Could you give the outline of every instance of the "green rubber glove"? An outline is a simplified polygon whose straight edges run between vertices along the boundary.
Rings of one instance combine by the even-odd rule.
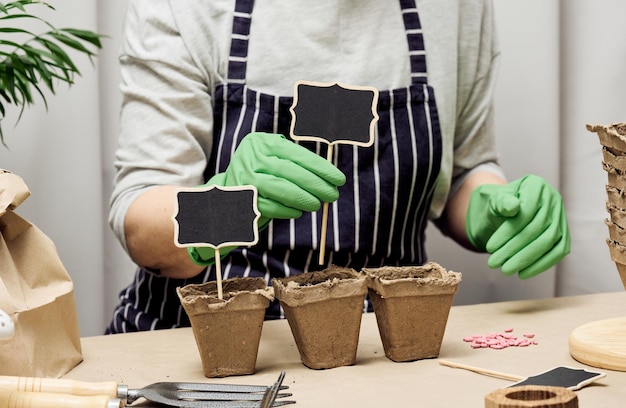
[[[257,188],[258,194],[257,206],[261,215],[259,222],[260,229],[266,227],[273,218],[281,219],[298,218],[305,212],[314,212],[321,208],[322,202],[335,202],[339,196],[338,187],[346,183],[346,177],[337,167],[324,158],[295,143],[288,140],[282,135],[258,132],[247,135],[239,144],[225,172],[216,174],[205,185],[234,186],[252,185]],[[204,265],[212,263],[215,251],[211,248],[190,248],[189,253],[194,262]],[[220,255],[230,252],[226,247],[220,250]]]
[[[503,274],[510,275],[517,273],[523,279],[532,277],[552,267],[570,252],[570,234],[561,195],[540,176],[529,175],[505,185],[486,184],[475,188],[471,195],[466,221],[466,230],[469,240],[477,249],[491,253],[487,263],[490,268],[501,268]]]

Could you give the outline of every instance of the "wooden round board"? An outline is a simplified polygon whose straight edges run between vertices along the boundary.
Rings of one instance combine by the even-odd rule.
[[[569,337],[569,347],[571,356],[580,362],[586,364],[596,367],[620,371],[626,371],[626,317],[622,317],[597,321],[585,324],[573,330]]]

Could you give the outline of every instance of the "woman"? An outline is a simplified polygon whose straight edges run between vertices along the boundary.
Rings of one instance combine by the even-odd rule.
[[[215,279],[212,250],[198,248],[188,252],[175,246],[172,220],[176,189],[182,186],[254,184],[257,188],[264,227],[259,243],[253,247],[232,249],[222,260],[223,277],[246,276],[280,277],[324,268],[318,264],[321,202],[331,202],[325,253],[328,263],[355,268],[425,263],[424,231],[429,218],[464,247],[492,253],[488,265],[525,279],[551,267],[569,252],[569,234],[560,195],[541,178],[532,175],[507,184],[497,161],[493,130],[493,95],[499,52],[490,0],[410,0],[382,2],[378,0],[302,1],[182,0],[155,3],[148,0],[130,0],[121,59],[123,101],[116,176],[110,215],[111,226],[138,267],[134,282],[122,292],[108,333],[174,327],[189,324],[175,294],[175,287]],[[379,89],[377,133],[373,147],[337,146],[332,164],[324,159],[327,147],[318,143],[295,143],[288,139],[293,88],[298,80],[368,86]],[[277,302],[268,311],[268,318],[281,317]]]

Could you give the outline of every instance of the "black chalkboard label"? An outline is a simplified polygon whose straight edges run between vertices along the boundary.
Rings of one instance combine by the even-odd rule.
[[[360,146],[370,146],[374,143],[375,127],[378,117],[376,110],[378,99],[378,90],[372,87],[352,86],[335,83],[324,83],[300,81],[295,84],[293,104],[290,109],[292,117],[290,135],[294,140],[313,141],[320,141],[330,144],[352,144]]]
[[[510,387],[516,386],[535,385],[555,386],[567,388],[571,390],[577,390],[594,381],[606,376],[605,373],[589,371],[585,369],[578,369],[564,366],[560,366],[536,375],[531,376],[523,380],[510,385]]]
[[[177,200],[173,218],[175,229],[175,244],[180,247],[209,247],[218,248],[226,246],[250,246],[258,243],[258,221],[260,214],[257,208],[257,189],[252,186],[222,187],[214,185],[209,187],[181,189],[177,192]]]

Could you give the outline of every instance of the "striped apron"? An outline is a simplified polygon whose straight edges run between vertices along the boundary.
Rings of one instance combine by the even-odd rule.
[[[424,238],[428,212],[441,163],[441,134],[433,89],[427,83],[426,56],[420,22],[414,0],[400,0],[410,56],[411,85],[402,89],[379,90],[378,112],[379,116],[374,145],[368,148],[339,144],[334,147],[334,162],[347,176],[347,183],[339,189],[339,200],[330,205],[325,249],[326,263],[355,268],[418,264],[425,263]],[[292,97],[270,95],[248,88],[246,84],[246,67],[253,0],[236,0],[227,78],[226,83],[217,86],[214,94],[215,130],[214,148],[207,167],[206,178],[225,170],[239,142],[250,132],[257,131],[289,135]],[[253,247],[235,249],[222,262],[223,279],[242,276],[264,277],[269,283],[272,279],[325,268],[318,264],[321,218],[320,212],[305,213],[298,219],[274,220],[260,234],[259,243]],[[107,333],[189,326],[189,321],[176,295],[175,287],[215,280],[215,267],[211,266],[194,278],[183,280],[160,277],[142,268],[138,269],[133,283],[120,294],[121,303],[117,308]],[[299,143],[326,158],[327,145],[319,142]],[[266,317],[270,319],[283,317],[276,300],[268,309]],[[371,309],[367,300],[363,310]]]

